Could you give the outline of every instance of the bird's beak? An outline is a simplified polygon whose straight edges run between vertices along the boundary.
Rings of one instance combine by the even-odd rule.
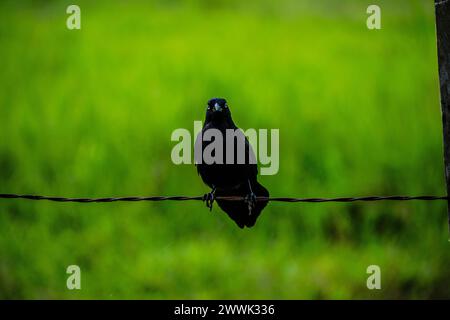
[[[214,111],[222,111],[222,107],[217,103],[215,103],[214,107]]]

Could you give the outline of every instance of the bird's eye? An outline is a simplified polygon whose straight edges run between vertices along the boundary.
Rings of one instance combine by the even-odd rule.
[[[226,104],[225,103],[224,108],[228,108],[228,105]]]

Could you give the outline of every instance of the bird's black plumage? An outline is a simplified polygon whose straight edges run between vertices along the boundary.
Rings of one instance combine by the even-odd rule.
[[[269,192],[257,180],[257,175],[258,171],[256,161],[250,161],[255,159],[255,155],[251,146],[247,139],[234,123],[232,119],[230,110],[225,99],[218,98],[214,98],[208,101],[205,122],[202,131],[197,138],[195,147],[197,151],[201,150],[202,154],[206,147],[214,141],[206,141],[200,138],[210,129],[217,129],[222,133],[223,141],[223,162],[209,164],[204,161],[196,164],[198,172],[204,183],[213,189],[212,194],[217,197],[222,196],[239,196],[246,197],[246,201],[229,201],[217,199],[216,201],[221,209],[226,212],[231,219],[241,228],[248,227],[252,227],[263,209],[267,205],[268,201],[256,201],[254,197],[269,197]],[[234,158],[230,156],[233,161],[232,163],[227,162],[227,146],[234,148]],[[245,150],[245,161],[239,160],[238,149],[241,142],[241,150]],[[238,138],[232,137],[226,134],[227,129],[234,129]]]

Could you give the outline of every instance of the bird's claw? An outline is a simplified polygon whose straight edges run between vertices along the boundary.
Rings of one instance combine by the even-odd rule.
[[[205,194],[204,193],[203,200],[208,208],[212,211],[213,204],[215,200],[215,189],[213,189],[210,193]]]
[[[252,213],[252,212],[256,205],[257,199],[256,200],[256,195],[252,192],[244,197],[244,202],[247,203],[248,207],[249,217]]]

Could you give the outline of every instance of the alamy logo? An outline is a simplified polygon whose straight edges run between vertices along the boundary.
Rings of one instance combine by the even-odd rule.
[[[368,265],[366,272],[371,275],[367,278],[366,284],[368,289],[371,290],[377,289],[381,289],[381,270],[379,266],[377,265],[370,265],[369,267]]]
[[[377,30],[381,29],[381,8],[377,5],[371,5],[366,9],[367,14],[371,14],[370,15],[367,19],[366,23],[368,30],[372,30],[376,29]]]
[[[69,30],[80,29],[81,29],[81,11],[79,6],[77,5],[69,5],[66,10],[66,13],[71,15],[67,18],[66,23],[66,25]]]
[[[197,137],[194,143],[194,157],[195,163],[216,164],[256,164],[258,161],[261,165],[260,171],[261,175],[273,175],[277,173],[279,169],[279,129],[270,129],[270,155],[269,152],[269,130],[265,129],[248,129],[243,132],[239,129],[227,129],[223,131],[213,128],[206,130],[202,133],[202,121],[194,121],[194,137]],[[192,164],[192,147],[193,137],[188,129],[180,128],[173,131],[170,140],[179,142],[173,148],[171,154],[172,162],[177,165],[182,164]],[[206,146],[202,145],[205,141],[209,142]],[[246,136],[249,142],[250,143],[246,143]]]
[[[69,290],[73,290],[75,289],[80,290],[81,288],[81,271],[79,266],[77,265],[71,265],[67,267],[66,273],[71,275],[67,278],[66,285]]]

